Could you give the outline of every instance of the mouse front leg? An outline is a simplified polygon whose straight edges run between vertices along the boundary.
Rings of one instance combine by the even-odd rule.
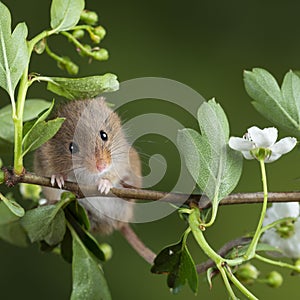
[[[55,174],[51,175],[51,185],[54,186],[55,184],[56,182],[58,186],[61,190],[63,188],[66,177],[67,176],[64,176],[60,174]]]
[[[105,178],[101,178],[98,183],[98,191],[105,194],[108,194],[110,190],[113,186],[112,182],[109,179]]]

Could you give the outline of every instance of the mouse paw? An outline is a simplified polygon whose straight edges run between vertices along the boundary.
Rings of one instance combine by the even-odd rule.
[[[62,175],[58,174],[59,175],[52,175],[51,178],[51,184],[53,187],[56,182],[57,184],[60,189],[64,186],[64,177]]]
[[[107,179],[100,179],[98,186],[98,191],[102,192],[100,193],[108,194],[110,190],[113,186],[111,182]]]

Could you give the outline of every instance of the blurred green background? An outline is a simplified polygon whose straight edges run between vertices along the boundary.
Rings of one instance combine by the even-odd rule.
[[[300,3],[292,0],[282,1],[215,1],[191,0],[186,2],[165,0],[166,1],[96,1],[86,0],[86,7],[99,13],[101,23],[107,30],[107,36],[101,45],[110,51],[110,58],[107,62],[88,64],[86,60],[75,56],[72,47],[67,48],[66,42],[61,37],[51,44],[56,52],[71,55],[81,66],[80,76],[84,76],[112,72],[117,74],[120,81],[145,76],[167,77],[186,84],[199,92],[207,99],[215,97],[227,113],[233,135],[242,135],[248,127],[255,124],[261,127],[271,125],[254,110],[244,89],[242,77],[243,70],[258,67],[266,68],[280,81],[289,69],[300,69],[299,9]],[[68,299],[71,287],[71,266],[52,254],[42,254],[35,245],[25,249],[17,248],[4,242],[0,242],[0,283],[1,299]],[[114,250],[114,256],[104,267],[107,279],[114,299],[228,299],[227,294],[219,278],[214,281],[213,289],[210,291],[204,276],[200,276],[198,297],[195,297],[187,286],[178,296],[171,295],[166,286],[166,277],[151,274],[149,266],[129,247],[118,232],[111,236],[101,239],[110,243]],[[227,241],[254,229],[260,210],[260,205],[221,207],[215,227],[207,231],[208,240],[217,248]],[[132,225],[140,237],[156,252],[169,243],[177,242],[186,225],[175,214],[156,222]],[[7,0],[3,2],[11,9],[14,25],[22,20],[28,24],[30,38],[48,26],[50,1],[25,1]],[[271,191],[299,190],[299,154],[296,150],[268,167],[269,187]],[[251,287],[255,294],[261,299],[281,299],[288,294],[290,299],[300,299],[298,294],[300,278],[282,270],[286,280],[281,288],[273,289],[258,283]],[[261,191],[261,183],[258,164],[252,161],[244,163],[244,172],[236,190],[242,192]],[[44,55],[40,57],[34,56],[30,70],[42,74],[68,76],[56,68],[55,62]],[[30,90],[29,96],[51,100],[53,95],[45,91],[45,84],[39,84]],[[191,251],[196,262],[204,261],[205,256],[190,239]],[[12,163],[11,150],[1,143],[0,156],[4,158],[7,165]],[[255,262],[263,276],[273,269]],[[0,90],[0,107],[8,101],[7,95]],[[150,146],[145,143],[140,145],[140,152],[148,153]],[[161,111],[158,103],[156,111]],[[30,167],[30,159],[26,164]]]

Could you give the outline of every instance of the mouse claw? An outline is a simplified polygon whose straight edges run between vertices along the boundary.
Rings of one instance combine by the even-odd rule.
[[[105,194],[108,194],[110,190],[113,186],[111,182],[107,179],[100,179],[100,181],[98,185],[98,191]]]
[[[62,175],[52,175],[51,178],[51,185],[54,186],[55,184],[56,182],[58,186],[61,190],[64,185],[64,179]]]

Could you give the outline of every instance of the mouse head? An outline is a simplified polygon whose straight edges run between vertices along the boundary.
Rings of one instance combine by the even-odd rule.
[[[64,153],[65,159],[73,166],[68,166],[75,174],[81,178],[85,176],[87,180],[96,179],[104,174],[113,170],[116,172],[126,161],[128,157],[129,146],[122,131],[121,122],[118,116],[108,107],[103,98],[89,100],[81,100],[70,102],[58,111],[57,115],[66,118],[66,119],[58,133],[56,134],[55,139],[60,142],[58,146],[60,149],[60,153]]]

